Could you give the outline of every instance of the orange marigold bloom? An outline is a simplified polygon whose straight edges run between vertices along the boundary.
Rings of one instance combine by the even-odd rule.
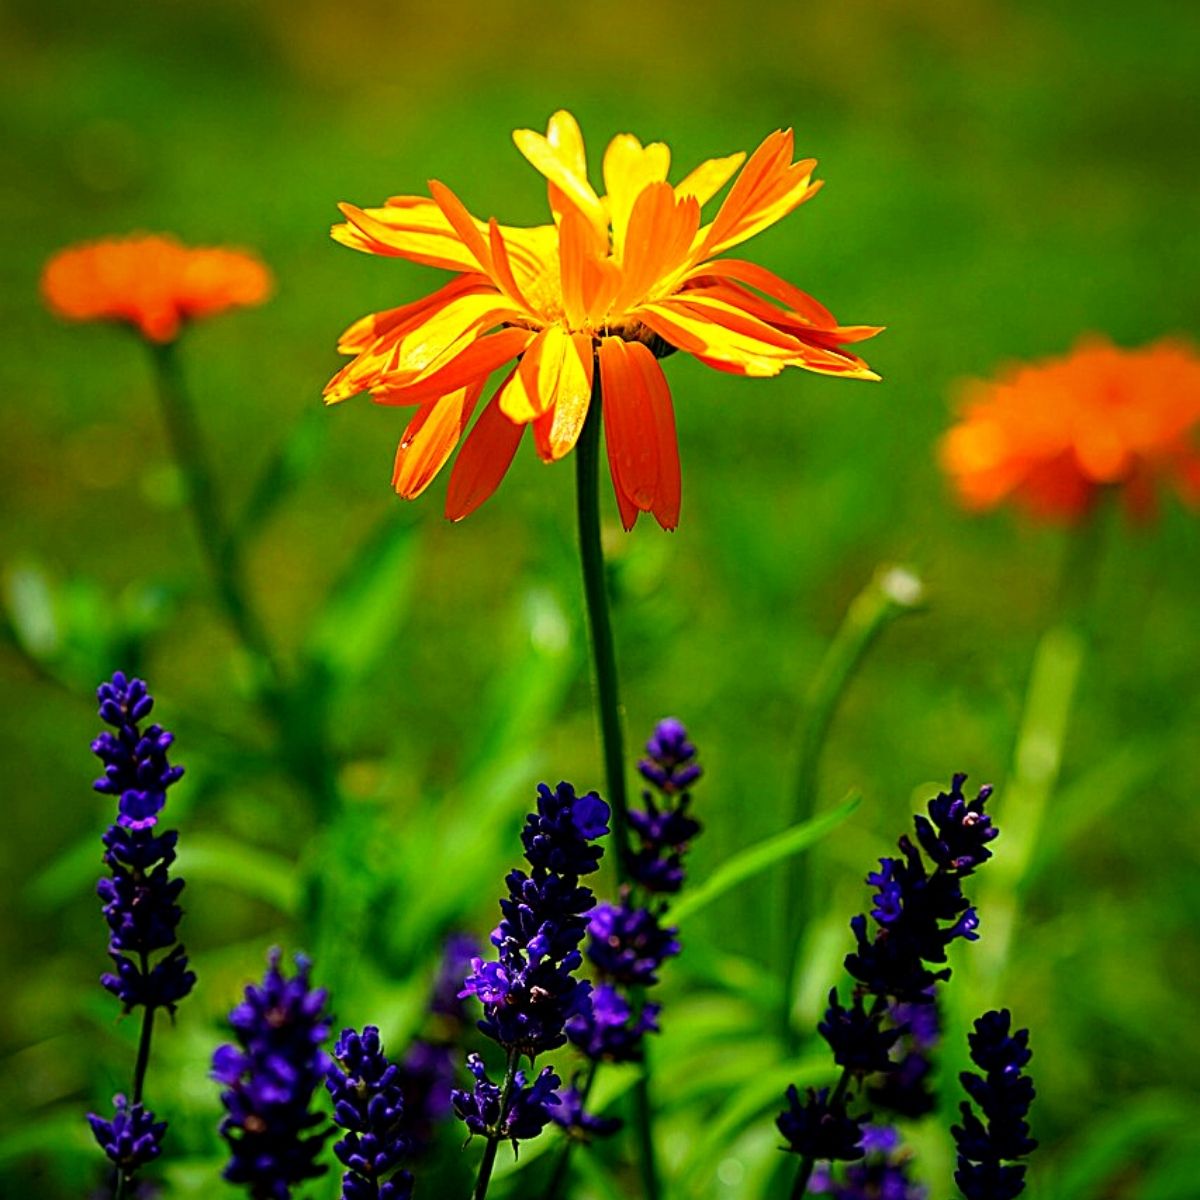
[[[149,341],[165,343],[176,339],[185,320],[213,315],[231,307],[261,304],[269,295],[272,283],[270,272],[255,256],[242,251],[223,248],[188,248],[169,236],[148,236],[107,239],[66,249],[53,256],[45,266],[40,287],[47,304],[54,312],[68,319],[86,321],[107,319],[130,323]]]
[[[987,509],[1010,497],[1037,516],[1066,523],[1080,520],[1105,488],[1119,490],[1132,516],[1145,518],[1154,512],[1156,483],[1170,484],[1188,503],[1200,502],[1200,455],[1195,434],[1200,423],[1200,359],[1187,345],[1166,339],[1139,350],[1123,350],[1100,338],[1084,340],[1067,356],[1012,368],[997,381],[971,384],[961,421],[944,436],[940,458],[966,508]]]
[[[647,510],[668,530],[678,524],[680,476],[673,404],[658,358],[678,348],[719,370],[749,376],[774,376],[787,366],[854,378],[878,378],[846,346],[875,335],[875,326],[841,326],[821,304],[759,265],[720,255],[779,220],[815,193],[812,158],[794,162],[792,131],[772,133],[746,162],[744,153],[704,162],[675,186],[667,182],[671,151],[661,142],[644,146],[629,133],[615,136],[603,157],[604,197],[589,182],[582,134],[572,115],[561,111],[550,118],[546,136],[527,129],[513,133],[517,148],[547,180],[553,224],[520,229],[474,218],[443,183],[429,182],[431,197],[398,196],[371,210],[341,204],[346,220],[331,231],[337,242],[367,253],[398,257],[456,272],[453,280],[422,300],[359,320],[342,335],[338,350],[355,357],[324,389],[329,404],[367,390],[378,404],[417,406],[396,453],[394,487],[406,499],[419,496],[446,462],[466,429],[491,371],[516,361],[468,435],[452,471],[445,514],[457,521],[490,497],[509,467],[525,427],[532,426],[537,453],[549,463],[573,449],[587,416],[598,369],[608,456],[621,518],[627,530]],[[711,223],[701,225],[701,209],[742,167]]]

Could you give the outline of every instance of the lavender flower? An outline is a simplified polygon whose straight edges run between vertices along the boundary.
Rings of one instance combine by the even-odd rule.
[[[129,1104],[125,1096],[120,1093],[114,1097],[114,1115],[111,1121],[90,1113],[87,1118],[97,1142],[119,1173],[127,1178],[160,1155],[167,1122],[156,1122],[153,1114],[141,1104]]]
[[[531,1085],[527,1086],[527,1077],[525,1071],[517,1070],[513,1078],[513,1086],[506,1108],[501,1112],[502,1087],[490,1081],[480,1055],[472,1054],[467,1058],[467,1065],[476,1082],[472,1091],[458,1090],[453,1091],[453,1108],[472,1134],[478,1134],[497,1140],[512,1140],[515,1150],[517,1142],[538,1136],[551,1118],[550,1109],[562,1103],[556,1090],[561,1081],[550,1067],[545,1067]]]
[[[1026,1118],[1035,1093],[1032,1081],[1021,1073],[1031,1058],[1028,1029],[1011,1032],[1011,1015],[1008,1010],[987,1012],[975,1022],[974,1031],[968,1038],[972,1060],[985,1074],[964,1072],[959,1076],[965,1090],[981,1111],[983,1120],[975,1114],[967,1101],[961,1103],[962,1124],[951,1128],[958,1150],[958,1168],[954,1177],[966,1200],[1014,1200],[1024,1189],[1026,1166],[1013,1161],[1025,1157],[1036,1148]]]
[[[589,1010],[591,985],[574,975],[583,960],[577,947],[587,929],[584,917],[593,904],[593,892],[579,884],[579,876],[596,870],[603,849],[593,843],[607,831],[608,807],[594,792],[577,797],[571,785],[561,782],[555,792],[540,784],[537,812],[528,815],[522,838],[531,872],[515,869],[507,876],[508,897],[500,901],[503,919],[491,938],[499,954],[496,962],[475,958],[460,995],[475,995],[485,1007],[479,1029],[508,1050],[533,1058],[564,1043],[566,1021]]]
[[[836,1178],[831,1166],[823,1166],[814,1171],[807,1190],[813,1195],[828,1195],[834,1200],[925,1200],[928,1191],[909,1177],[910,1156],[902,1151],[899,1135],[893,1127],[884,1125],[868,1125],[863,1129],[862,1142],[864,1158],[847,1166],[840,1178]]]
[[[399,1068],[385,1057],[377,1027],[367,1026],[360,1035],[351,1028],[343,1031],[326,1074],[326,1086],[334,1104],[334,1121],[347,1134],[333,1146],[335,1154],[346,1169],[342,1183],[342,1200],[408,1200],[412,1193],[413,1178],[406,1170],[393,1173],[401,1159],[411,1153],[412,1145],[404,1129],[404,1107]]]
[[[830,1089],[808,1089],[805,1101],[801,1102],[797,1088],[790,1084],[786,1095],[788,1108],[777,1117],[776,1126],[787,1142],[786,1150],[811,1160],[856,1160],[864,1155],[862,1125],[867,1121],[867,1116],[849,1117],[843,1100],[830,1098]]]
[[[976,940],[978,919],[962,890],[961,881],[992,855],[985,845],[999,835],[983,808],[992,790],[985,786],[971,802],[961,792],[966,775],[954,775],[950,792],[939,794],[915,820],[917,840],[935,866],[930,873],[917,846],[905,835],[898,840],[902,857],[881,859],[879,869],[866,877],[875,890],[871,916],[878,928],[871,939],[867,935],[867,916],[859,914],[850,921],[858,949],[845,958],[845,967],[858,982],[850,1009],[842,1008],[835,989],[830,995],[830,1006],[819,1029],[831,1046],[836,1062],[843,1067],[842,1080],[830,1101],[827,1090],[809,1093],[808,1103],[801,1105],[794,1087],[788,1091],[788,1108],[777,1121],[792,1150],[802,1156],[795,1192],[801,1194],[818,1159],[862,1157],[862,1152],[847,1154],[850,1125],[867,1121],[867,1115],[850,1118],[843,1103],[850,1081],[874,1073],[889,1073],[900,1065],[889,1056],[893,1047],[912,1027],[899,1006],[932,1007],[935,984],[950,977],[949,967],[935,971],[929,966],[945,963],[947,946],[956,939]],[[863,1002],[866,995],[875,997],[868,1010]],[[832,1146],[842,1153],[826,1153]],[[891,1025],[883,1024],[890,1011]]]
[[[231,1146],[232,1157],[223,1174],[228,1181],[248,1185],[253,1200],[289,1200],[292,1187],[327,1170],[314,1161],[329,1133],[320,1114],[309,1111],[313,1096],[330,1066],[321,1047],[329,1032],[326,991],[309,986],[309,961],[297,955],[295,976],[287,979],[280,970],[280,950],[271,950],[262,986],[247,985],[244,1000],[229,1014],[238,1045],[224,1045],[214,1053],[212,1076],[225,1087],[220,1099],[228,1112],[219,1129]]]
[[[508,896],[500,901],[502,920],[490,938],[498,953],[496,962],[476,957],[459,995],[478,997],[485,1011],[478,1028],[507,1050],[510,1068],[521,1054],[533,1058],[566,1042],[566,1023],[591,1011],[591,984],[575,975],[583,960],[578,948],[587,928],[585,916],[594,903],[594,895],[578,878],[597,869],[603,849],[595,843],[608,831],[609,806],[594,793],[577,796],[572,786],[561,782],[555,790],[540,784],[537,811],[528,815],[521,835],[530,872],[515,868],[507,877]],[[491,1142],[535,1137],[549,1120],[549,1108],[560,1103],[554,1089],[560,1080],[548,1068],[526,1089],[522,1072],[502,1112],[503,1090],[490,1082],[477,1055],[467,1060],[477,1083],[472,1092],[453,1092],[454,1109],[472,1132],[485,1134]]]
[[[628,889],[622,888],[620,905],[601,903],[591,910],[588,926],[589,939],[587,955],[602,976],[615,982],[632,987],[649,987],[659,982],[657,973],[665,959],[680,953],[675,928],[662,926],[656,911],[631,905]]]
[[[118,820],[103,833],[104,862],[111,874],[96,885],[110,933],[108,949],[116,970],[101,976],[102,985],[121,1001],[127,1013],[140,1005],[150,1011],[161,1006],[173,1012],[176,1004],[191,991],[196,979],[175,931],[183,914],[178,902],[185,881],[170,877],[170,867],[175,862],[178,833],[156,831],[168,788],[182,776],[184,768],[170,765],[166,757],[174,736],[153,724],[142,734],[138,725],[151,712],[154,702],[143,681],[118,673],[97,689],[100,717],[116,730],[102,732],[91,745],[105,765],[105,775],[93,784],[97,792],[118,797]],[[152,957],[165,950],[169,952],[151,967]]]
[[[855,1075],[860,1075],[889,1070],[892,1065],[888,1052],[901,1035],[899,1030],[882,1028],[879,1020],[864,1010],[862,994],[855,992],[852,1005],[849,1009],[841,1007],[836,989],[831,989],[825,1018],[818,1026],[818,1031],[830,1045],[835,1062]]]
[[[646,1033],[660,1031],[656,1021],[661,1005],[644,1001],[635,1015],[632,1005],[616,988],[608,984],[599,984],[593,989],[591,1011],[574,1017],[566,1024],[567,1037],[592,1061],[626,1062],[641,1061],[644,1053],[643,1040]]]
[[[452,934],[446,941],[429,1002],[429,1010],[433,1019],[425,1035],[414,1039],[399,1066],[398,1084],[403,1095],[404,1129],[411,1142],[411,1154],[417,1157],[432,1146],[435,1127],[452,1112],[451,1096],[456,1080],[456,1059],[469,1018],[461,993],[473,959],[479,956],[480,947],[473,937],[463,934]]]
[[[629,812],[629,823],[642,844],[631,856],[630,873],[635,882],[649,893],[674,893],[680,891],[684,878],[682,859],[691,841],[701,832],[701,825],[689,813],[691,798],[689,788],[703,772],[695,761],[696,749],[688,739],[685,727],[674,717],[659,722],[645,747],[649,757],[638,764],[640,775],[660,794],[657,801],[649,788],[642,792],[645,811],[634,809]]]
[[[940,1042],[940,1025],[937,1005],[931,988],[929,1003],[888,1005],[887,1020],[900,1034],[892,1061],[887,1070],[869,1081],[867,1095],[872,1105],[915,1120],[935,1110],[938,1100],[928,1084],[934,1068],[930,1055]]]
[[[596,1138],[605,1138],[611,1136],[621,1128],[622,1122],[620,1118],[599,1116],[588,1112],[584,1107],[586,1098],[578,1088],[578,1075],[572,1082],[572,1086],[560,1093],[560,1104],[551,1113],[551,1119],[573,1140],[586,1143]]]
[[[844,960],[847,970],[869,993],[915,1004],[927,1003],[931,986],[950,977],[950,968],[934,971],[926,964],[944,964],[948,945],[956,939],[977,940],[978,917],[961,890],[961,881],[992,855],[985,845],[999,834],[982,809],[992,789],[983,787],[969,804],[961,794],[966,775],[954,775],[950,793],[942,793],[928,804],[929,819],[916,817],[917,838],[936,865],[929,874],[917,847],[905,836],[899,842],[902,858],[881,858],[879,870],[866,878],[876,889],[871,916],[879,928],[872,939],[867,937],[867,917],[859,914],[851,922],[858,949]]]

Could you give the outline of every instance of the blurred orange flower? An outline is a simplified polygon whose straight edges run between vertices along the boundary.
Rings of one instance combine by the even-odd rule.
[[[1170,484],[1188,503],[1200,502],[1200,450],[1195,436],[1200,420],[1200,359],[1188,345],[1166,339],[1139,350],[1123,350],[1100,338],[1085,339],[1068,356],[1012,368],[997,381],[973,383],[968,392],[962,418],[944,437],[939,456],[966,508],[987,509],[1010,497],[1037,516],[1070,524],[1082,518],[1105,488],[1118,488],[1131,514],[1143,518],[1153,514],[1156,484]]]
[[[107,319],[132,323],[147,340],[163,344],[176,339],[185,320],[212,315],[232,307],[261,304],[269,295],[272,282],[269,270],[250,253],[224,248],[187,248],[170,236],[136,236],[98,241],[65,249],[52,257],[44,269],[40,286],[48,307],[64,318],[83,321]]]
[[[526,426],[532,426],[537,453],[550,463],[573,449],[587,416],[598,368],[608,456],[622,522],[627,529],[647,510],[667,529],[676,527],[680,504],[680,473],[672,399],[657,359],[678,348],[719,370],[747,376],[773,376],[787,366],[851,378],[878,378],[846,346],[877,334],[875,326],[840,326],[824,306],[759,265],[719,255],[783,218],[820,188],[810,179],[816,160],[793,161],[792,132],[772,133],[742,167],[744,153],[705,162],[674,186],[667,182],[671,151],[661,142],[644,146],[629,133],[615,136],[603,157],[604,197],[589,182],[582,134],[572,115],[560,111],[552,116],[545,136],[527,129],[514,132],[517,148],[546,179],[554,223],[526,229],[473,218],[450,189],[434,180],[431,197],[396,196],[379,209],[340,205],[347,222],[332,229],[335,240],[366,253],[397,257],[453,271],[457,276],[429,297],[355,322],[341,337],[339,351],[355,356],[324,390],[329,404],[368,390],[378,404],[418,406],[396,453],[394,488],[407,499],[421,494],[444,465],[464,432],[491,371],[517,360],[477,420],[453,468],[445,512],[452,519],[464,518],[492,494],[507,470]],[[712,222],[701,225],[701,209],[741,168]]]

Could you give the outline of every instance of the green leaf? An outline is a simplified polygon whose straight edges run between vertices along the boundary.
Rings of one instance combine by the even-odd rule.
[[[327,442],[328,425],[323,409],[314,407],[302,419],[295,423],[289,434],[265,465],[237,522],[236,538],[243,542],[259,532],[289,493],[311,472]]]
[[[702,883],[670,909],[671,921],[683,921],[699,912],[737,886],[748,881],[777,863],[788,859],[806,850],[821,840],[846,820],[861,804],[861,796],[853,794],[831,811],[766,839],[734,855],[719,867]]]
[[[194,834],[179,843],[177,872],[191,880],[218,883],[240,894],[268,903],[285,915],[294,915],[298,908],[300,889],[296,865],[288,859],[218,834]]]
[[[403,622],[413,582],[419,541],[414,524],[402,522],[395,513],[390,513],[360,547],[323,608],[306,642],[305,655],[311,663],[319,664],[336,683],[346,684],[360,679],[374,666]]]

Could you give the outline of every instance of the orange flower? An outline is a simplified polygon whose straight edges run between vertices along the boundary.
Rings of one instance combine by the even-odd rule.
[[[1200,422],[1200,358],[1186,345],[1166,340],[1136,351],[1125,351],[1101,339],[1089,339],[1065,357],[1010,369],[999,381],[972,385],[961,421],[945,435],[940,458],[966,508],[991,509],[1009,496],[1038,516],[1071,524],[1088,512],[1103,488],[1118,488],[1132,516],[1145,517],[1153,514],[1155,483],[1169,483],[1190,503],[1200,502],[1200,455],[1194,435]]]
[[[212,315],[231,307],[261,304],[271,292],[271,274],[259,260],[246,252],[221,248],[187,248],[170,236],[136,236],[103,240],[66,249],[51,257],[42,274],[42,293],[49,307],[61,316],[82,321],[107,319],[131,323],[150,341],[164,343],[176,339],[185,320]]]
[[[450,189],[434,180],[430,198],[398,195],[378,209],[340,205],[347,222],[332,229],[334,239],[361,252],[404,258],[457,273],[430,297],[356,321],[342,336],[338,350],[355,357],[324,390],[329,404],[368,390],[377,404],[417,406],[396,453],[394,487],[405,498],[417,497],[430,483],[458,445],[492,371],[516,360],[468,435],[452,472],[445,511],[452,520],[466,516],[491,495],[508,469],[526,425],[544,462],[557,461],[573,449],[587,415],[598,369],[608,456],[621,517],[627,530],[647,510],[668,530],[678,524],[680,476],[673,404],[658,358],[678,348],[719,370],[747,376],[773,376],[787,366],[854,378],[878,378],[845,346],[877,334],[874,326],[841,327],[821,304],[760,266],[719,255],[781,219],[817,191],[811,158],[794,163],[791,131],[772,133],[745,164],[711,223],[701,225],[701,209],[742,166],[745,154],[707,161],[674,186],[667,182],[671,151],[660,142],[644,146],[629,133],[614,137],[603,158],[604,197],[589,183],[582,135],[570,113],[557,112],[544,136],[527,129],[514,132],[517,148],[546,179],[554,223],[526,229],[473,218]]]

